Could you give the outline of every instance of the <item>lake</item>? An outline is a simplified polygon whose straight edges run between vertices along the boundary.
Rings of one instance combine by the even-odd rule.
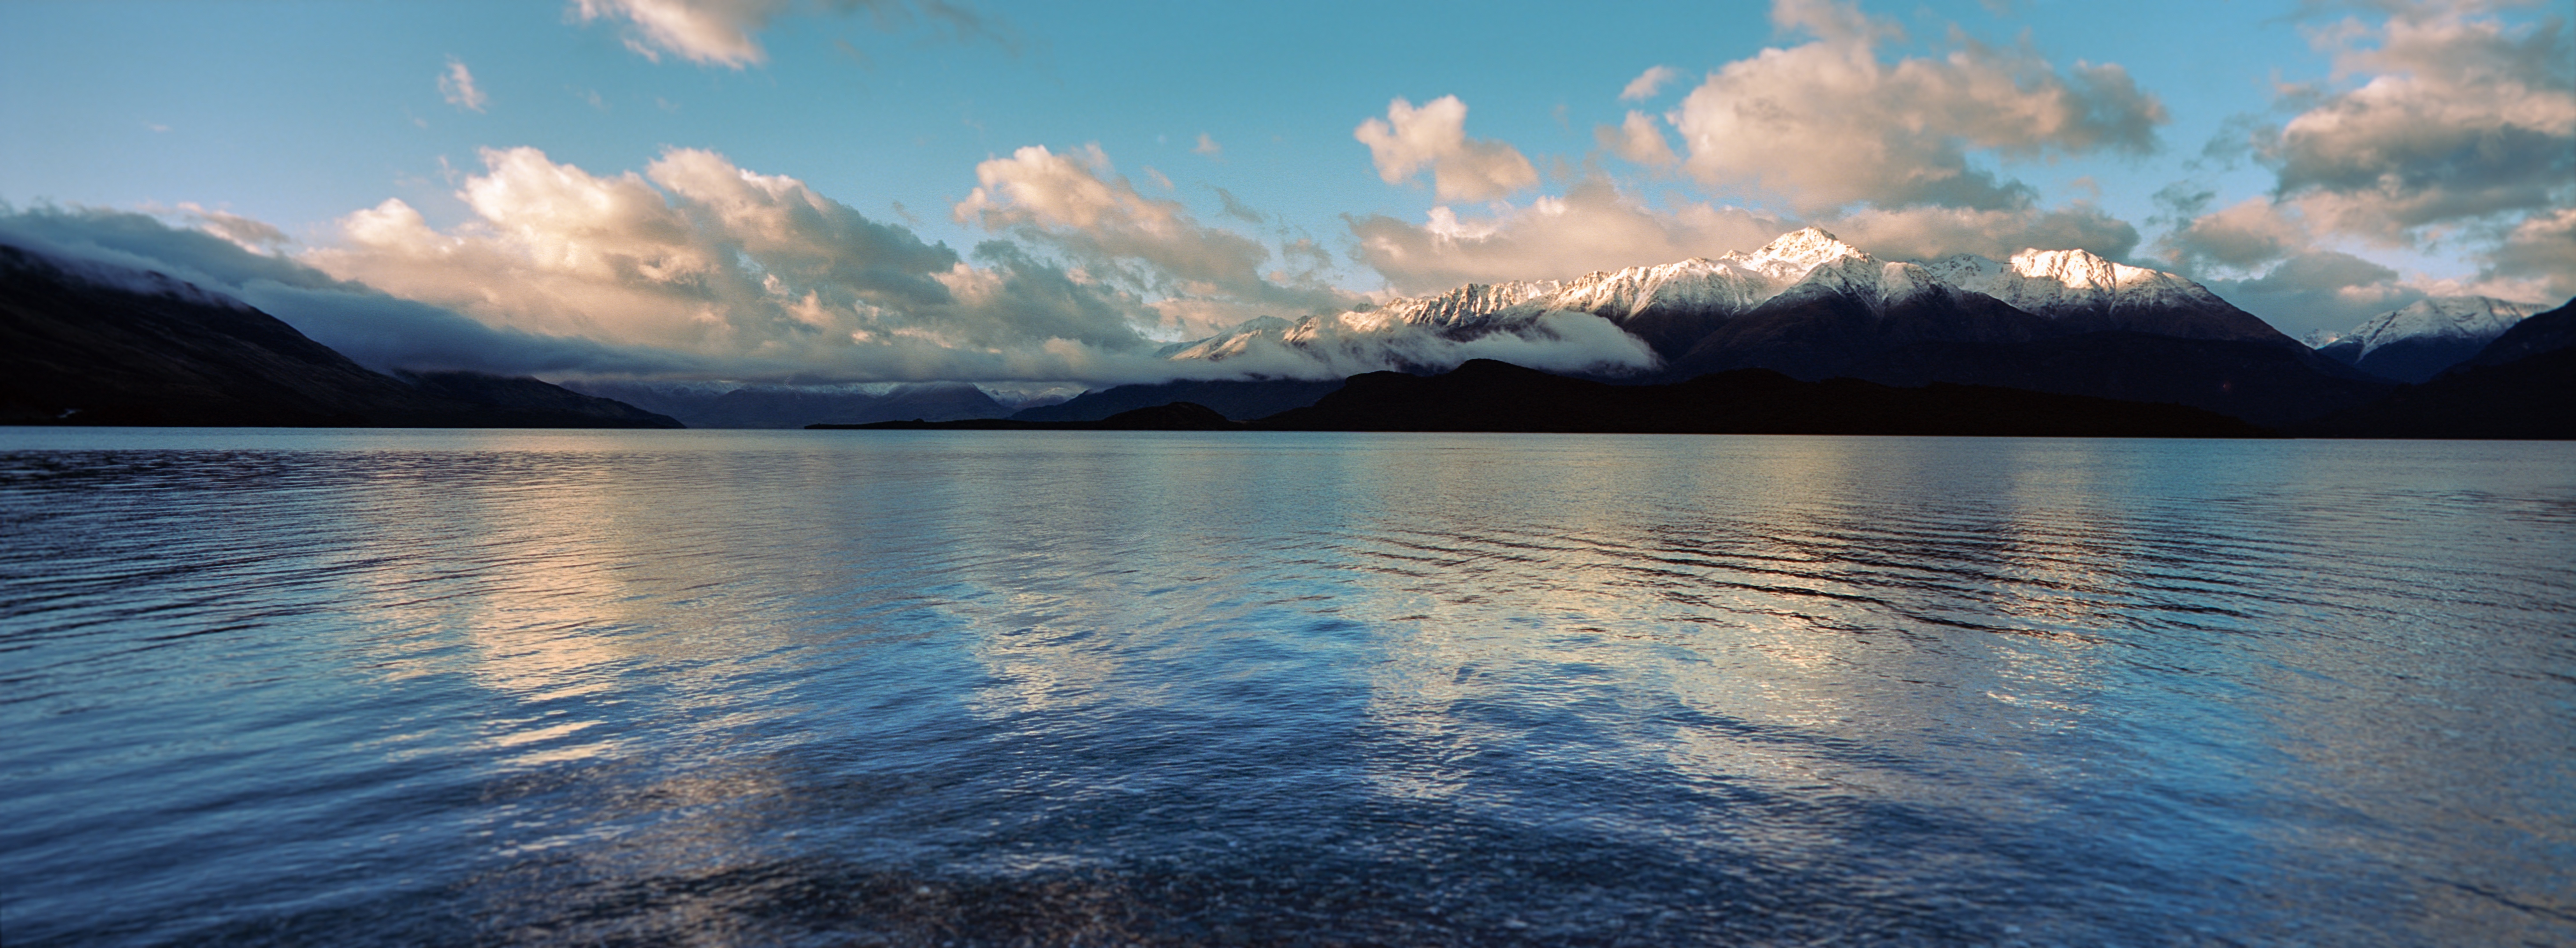
[[[1278,433],[157,430],[0,428],[0,940],[10,945],[1402,944],[2576,944],[2576,444]]]

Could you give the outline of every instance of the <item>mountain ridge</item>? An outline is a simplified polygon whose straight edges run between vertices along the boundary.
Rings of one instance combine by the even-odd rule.
[[[590,398],[538,380],[467,372],[416,372],[398,378],[368,369],[247,303],[156,272],[65,261],[14,246],[0,245],[0,345],[9,371],[0,375],[0,423],[104,425],[469,427],[681,427],[679,421],[607,399]]]

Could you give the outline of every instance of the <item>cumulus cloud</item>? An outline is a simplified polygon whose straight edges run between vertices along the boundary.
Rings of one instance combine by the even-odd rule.
[[[1213,158],[1221,157],[1223,153],[1223,147],[1206,133],[1202,132],[1198,135],[1196,143],[1192,149],[1194,153]]]
[[[2485,3],[2388,4],[2386,19],[2373,24],[2350,18],[2310,32],[2317,45],[2333,54],[2334,72],[2329,84],[2287,87],[2281,100],[2294,116],[2278,127],[2247,129],[2246,150],[2276,174],[2271,192],[2208,212],[2209,193],[2177,186],[2167,204],[2189,217],[2157,243],[2179,267],[2248,273],[2278,263],[2259,277],[2207,280],[2212,288],[2285,328],[2340,329],[2428,295],[2475,294],[2525,302],[2550,302],[2576,295],[2576,56],[2558,19],[2510,24]],[[2440,248],[2466,252],[2477,272],[2443,277],[2406,275],[2333,248],[2353,244],[2393,248]]]
[[[2398,243],[2426,225],[2565,206],[2576,193],[2576,51],[2571,51],[2561,21],[2510,26],[2494,17],[2471,17],[2455,6],[2404,7],[2375,29],[2350,21],[2315,35],[2334,54],[2336,78],[2368,77],[2356,87],[2331,95],[2292,118],[2260,152],[2278,173],[2278,195],[2298,201],[2308,216],[2337,231]]]
[[[478,88],[468,67],[459,60],[451,57],[445,71],[438,77],[438,86],[446,102],[459,108],[476,112],[484,112],[488,97]]]
[[[2487,264],[2480,276],[2484,295],[2555,304],[2576,298],[2576,207],[2565,207],[2550,213],[2532,215],[2510,231],[2487,258]]]
[[[1383,276],[1395,292],[1409,294],[1439,292],[1462,284],[1571,277],[1586,272],[1655,264],[1753,249],[1810,222],[1824,226],[1858,248],[1887,260],[1927,260],[1961,252],[2001,259],[2025,249],[2085,249],[2112,259],[2126,259],[2141,239],[2135,227],[2088,203],[2078,202],[2056,209],[1864,208],[1847,214],[1802,220],[1707,203],[1683,203],[1667,209],[1649,207],[1597,175],[1579,182],[1563,197],[1544,197],[1485,216],[1463,217],[1447,207],[1434,208],[1419,225],[1380,215],[1346,219],[1357,242],[1355,258]]]
[[[1979,209],[1942,207],[1866,208],[1821,222],[1846,241],[1872,255],[1891,260],[1928,260],[1960,252],[2001,260],[2026,249],[2084,249],[2113,260],[2126,259],[2136,248],[2141,238],[2135,227],[2086,202],[2075,202],[2060,208]]]
[[[481,323],[538,336],[599,340],[666,353],[703,377],[845,381],[924,379],[1121,379],[1164,374],[1139,328],[1158,316],[1132,296],[1034,258],[1016,245],[995,240],[976,247],[973,262],[898,225],[875,221],[789,177],[757,174],[710,152],[673,148],[641,173],[599,175],[524,148],[484,152],[486,172],[468,179],[457,195],[475,216],[457,227],[437,230],[405,202],[393,200],[342,219],[341,244],[310,251],[303,259],[333,276],[469,315]],[[1071,201],[1049,211],[1069,215],[1112,213]]]
[[[1114,171],[1106,154],[1091,145],[1064,154],[1033,145],[977,165],[978,186],[951,210],[956,220],[1011,234],[1061,252],[1085,277],[1151,299],[1165,324],[1190,334],[1203,334],[1261,315],[1301,316],[1351,305],[1357,298],[1329,287],[1313,260],[1291,268],[1264,268],[1275,261],[1269,248],[1253,238],[1199,223],[1181,202],[1145,197]],[[1227,215],[1259,222],[1260,216],[1227,193],[1220,192]],[[1292,263],[1283,252],[1278,263]]]
[[[1596,142],[1605,150],[1629,161],[1655,168],[1670,166],[1679,160],[1672,150],[1653,118],[1639,111],[1630,110],[1620,126],[1601,125],[1595,128]]]
[[[1389,184],[1401,183],[1427,168],[1433,173],[1435,195],[1440,201],[1497,199],[1538,184],[1537,170],[1518,150],[1502,142],[1467,138],[1463,129],[1467,106],[1453,94],[1416,107],[1402,97],[1391,101],[1386,119],[1368,118],[1353,132],[1356,139],[1369,147],[1380,177]]]
[[[88,208],[40,207],[22,211],[0,209],[0,241],[65,260],[97,262],[124,269],[158,272],[249,303],[362,364],[379,369],[465,369],[506,374],[642,374],[684,370],[686,361],[659,353],[592,340],[548,337],[490,327],[450,310],[389,295],[361,284],[343,281],[293,259],[247,248],[236,235],[247,229],[274,233],[274,226],[219,212],[183,211],[182,217],[198,220],[198,227],[176,227],[147,214]]]
[[[1772,15],[1779,26],[1811,33],[1813,41],[1786,49],[1772,48],[1713,72],[1669,117],[1686,143],[1685,171],[1711,185],[1761,188],[1807,213],[1822,212],[1859,202],[1997,209],[2029,204],[2030,188],[1970,165],[1971,150],[2017,157],[2109,151],[2143,153],[2155,148],[2154,128],[2168,120],[2163,106],[2116,65],[2083,63],[2058,71],[2028,48],[2002,49],[1964,40],[1945,56],[1882,62],[1876,47],[1898,31],[1846,4],[1816,0],[1777,0]]]
[[[739,68],[766,61],[766,52],[753,36],[788,5],[787,0],[577,0],[574,9],[583,22],[602,20],[624,22],[630,29],[626,42],[630,49],[656,62],[667,51],[693,62]]]
[[[2293,212],[2265,197],[2254,197],[2213,213],[2202,214],[2164,237],[2159,243],[2177,260],[2191,267],[2212,265],[2239,270],[2251,270],[2286,258],[2306,249],[2313,241],[2305,225]]]
[[[1425,224],[1415,224],[1380,215],[1346,218],[1358,245],[1354,252],[1361,262],[1383,275],[1393,290],[1408,294],[1438,292],[1464,283],[1571,277],[1588,271],[1657,264],[1758,246],[1797,225],[1741,209],[1691,203],[1667,211],[1646,207],[1600,177],[1581,180],[1562,197],[1544,197],[1485,217],[1463,218],[1447,207],[1434,208]]]
[[[2313,250],[2295,254],[2260,276],[2243,279],[2206,279],[2205,285],[2241,308],[2261,316],[2280,330],[2297,338],[2321,331],[2339,332],[2427,297],[2425,288],[2409,283],[2393,268],[2339,251]]]
[[[1619,96],[1620,101],[1642,101],[1653,97],[1669,82],[1679,75],[1678,71],[1668,66],[1658,65],[1649,68],[1628,83],[1622,90]]]

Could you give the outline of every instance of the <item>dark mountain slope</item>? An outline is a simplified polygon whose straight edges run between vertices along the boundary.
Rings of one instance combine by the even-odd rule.
[[[2418,383],[2430,380],[2445,370],[2483,351],[2488,340],[2453,338],[2416,338],[2387,343],[2362,355],[2360,340],[2348,339],[2314,350],[2320,355],[2379,377],[2401,382]]]
[[[2284,347],[2265,341],[2193,339],[2129,332],[2097,332],[2018,343],[1990,345],[1932,342],[1897,348],[1852,366],[1852,376],[1889,385],[1916,386],[1939,382],[1993,386],[2141,402],[2162,402],[2210,410],[2267,426],[2287,425],[2370,402],[2388,393],[2392,384],[2320,357],[2301,347]]]
[[[46,258],[0,245],[0,396],[0,422],[21,424],[351,426],[676,427],[677,421],[558,389],[540,381],[455,373],[425,374],[410,382],[370,371],[253,307],[158,274],[122,270],[76,273]]]
[[[2471,358],[2461,363],[2462,367],[2501,365],[2544,353],[2576,347],[2576,299],[2568,304],[2525,318],[2508,329]]]
[[[715,391],[641,382],[578,381],[565,386],[588,394],[617,399],[678,418],[693,428],[788,429],[815,423],[859,423],[903,419],[947,420],[1003,417],[1010,411],[979,388],[968,383],[928,383],[899,386],[881,394],[762,385]]]
[[[2379,401],[2322,418],[2294,429],[2300,435],[2317,437],[2576,440],[2576,301],[2568,305],[2524,319],[2466,362],[2421,385],[2402,386]]]
[[[1850,293],[1785,293],[1740,316],[1708,322],[1685,351],[1660,353],[1669,367],[1665,377],[1679,379],[1742,368],[1768,369],[1810,381],[1852,374],[1852,368],[1883,352],[1928,341],[1986,345],[2023,342],[2059,333],[2052,321],[2019,310],[1983,294],[1935,288],[1881,307]],[[1666,338],[1678,338],[1672,327],[1665,330]]]
[[[1060,404],[1027,409],[1010,416],[1016,420],[1042,422],[1103,420],[1122,412],[1180,402],[1195,403],[1233,420],[1250,420],[1309,405],[1343,385],[1342,379],[1324,380],[1198,381],[1186,380],[1155,384],[1134,384],[1087,392]]]

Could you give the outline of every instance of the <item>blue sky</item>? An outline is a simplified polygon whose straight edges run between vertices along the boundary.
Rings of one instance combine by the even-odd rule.
[[[2565,5],[2035,2],[1555,5],[1346,3],[1306,5],[593,0],[487,3],[35,2],[0,4],[0,187],[19,230],[77,243],[116,213],[140,213],[386,297],[463,316],[511,340],[577,338],[701,375],[1101,377],[1120,353],[1259,315],[1298,316],[1472,279],[1545,278],[1754,247],[1777,232],[1813,222],[1890,259],[2069,245],[2193,276],[2291,333],[2344,326],[2430,293],[2482,293],[2551,304],[2576,291],[2576,116]],[[239,287],[246,263],[130,242],[118,249]],[[784,201],[822,216],[754,235],[745,213]],[[819,330],[862,353],[788,351]],[[1748,102],[1797,113],[1764,126]],[[279,314],[320,333],[271,286]]]

